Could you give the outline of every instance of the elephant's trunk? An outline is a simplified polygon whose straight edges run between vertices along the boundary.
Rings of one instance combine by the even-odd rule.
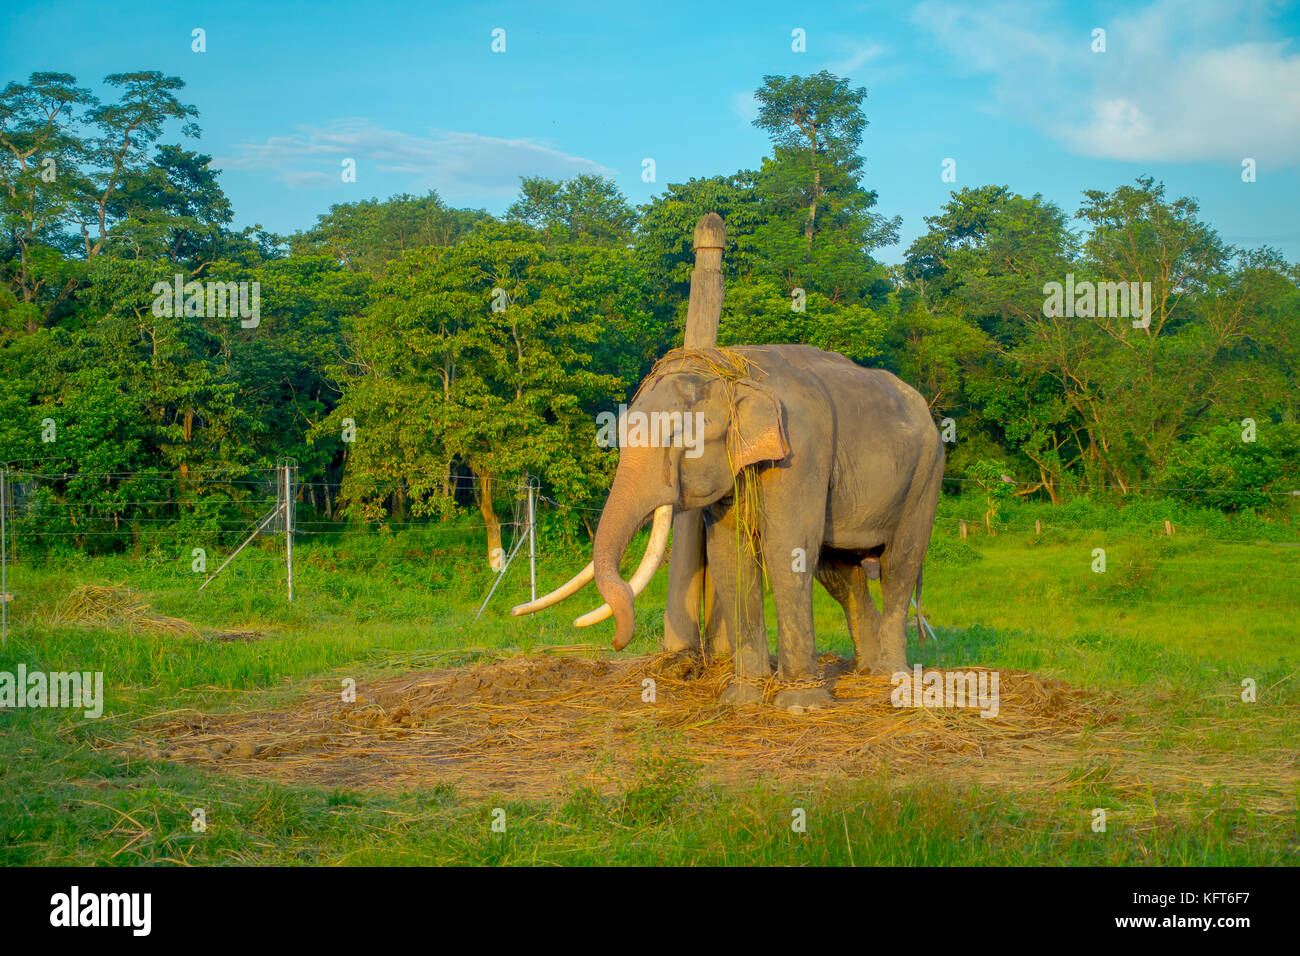
[[[593,565],[595,582],[609,609],[607,613],[594,612],[575,623],[586,624],[602,619],[611,612],[615,620],[614,649],[622,649],[631,641],[634,628],[634,598],[645,585],[662,560],[667,545],[667,532],[671,524],[672,506],[647,494],[645,489],[654,485],[643,482],[637,472],[628,470],[620,463],[598,526],[593,548]],[[632,537],[650,515],[651,511],[655,511],[655,525],[646,555],[630,587],[619,575],[620,561]]]

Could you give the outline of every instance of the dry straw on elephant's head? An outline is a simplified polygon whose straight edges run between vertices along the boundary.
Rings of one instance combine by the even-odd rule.
[[[756,367],[745,354],[734,348],[717,347],[713,348],[684,348],[672,350],[658,361],[633,398],[633,404],[644,389],[658,383],[664,376],[678,373],[697,374],[716,379],[724,387],[729,415],[734,418],[737,408],[736,385],[742,379],[752,378]],[[737,469],[734,464],[736,434],[733,429],[728,436],[727,454],[733,476],[733,494],[737,555],[738,559],[746,556],[757,561],[767,584],[767,572],[760,545],[759,528],[763,510],[761,486],[755,464]]]
[[[643,382],[630,404],[634,404],[641,391],[658,383],[665,375],[677,373],[691,373],[717,377],[720,381],[730,386],[729,395],[734,402],[734,385],[737,380],[750,376],[753,368],[751,361],[737,349],[726,347],[709,348],[680,348],[669,351],[654,366]]]

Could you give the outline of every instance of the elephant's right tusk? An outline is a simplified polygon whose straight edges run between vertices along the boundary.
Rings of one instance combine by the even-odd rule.
[[[672,505],[661,505],[654,511],[654,520],[646,550],[638,567],[628,583],[634,599],[641,594],[657,570],[662,561],[667,548],[668,539],[672,524],[673,510]],[[578,627],[585,627],[605,620],[613,614],[612,608],[607,603],[594,610],[576,619],[573,624]]]
[[[522,616],[549,607],[562,601],[583,588],[594,579],[594,562],[589,562],[580,572],[563,585],[548,594],[529,602],[513,607],[511,613],[515,616]]]

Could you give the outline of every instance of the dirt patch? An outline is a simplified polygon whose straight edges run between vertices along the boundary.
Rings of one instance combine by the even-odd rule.
[[[205,635],[208,640],[218,642],[251,643],[263,640],[268,636],[264,633],[259,631],[215,631]]]
[[[893,706],[890,678],[851,673],[847,662],[828,654],[821,659],[836,701],[826,708],[793,714],[764,704],[730,709],[717,697],[730,678],[729,665],[666,655],[624,659],[542,656],[523,657],[357,685],[357,701],[344,703],[338,690],[322,692],[289,711],[195,716],[156,725],[149,754],[232,772],[320,786],[393,791],[452,784],[468,796],[503,792],[526,796],[555,795],[582,784],[608,793],[625,783],[650,741],[668,742],[702,766],[704,779],[725,783],[768,781],[798,782],[876,772],[1039,786],[1067,780],[1083,754],[1104,746],[1117,712],[1103,697],[1024,672],[1000,671],[998,715],[984,718],[974,709]]]

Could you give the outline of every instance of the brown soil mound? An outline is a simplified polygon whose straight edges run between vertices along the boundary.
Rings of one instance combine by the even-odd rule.
[[[1111,704],[1096,695],[1024,672],[1000,671],[999,714],[987,719],[974,709],[893,707],[889,678],[853,674],[845,661],[828,654],[821,659],[836,699],[831,707],[794,714],[765,704],[730,709],[717,700],[730,675],[728,664],[662,655],[621,660],[547,656],[523,657],[357,685],[357,701],[345,704],[336,688],[310,697],[295,709],[284,712],[195,716],[154,727],[162,746],[150,754],[240,773],[329,787],[402,790],[452,784],[468,796],[502,792],[525,796],[553,795],[583,784],[608,793],[631,778],[636,760],[650,748],[671,746],[701,766],[704,778],[718,782],[807,781],[877,772],[1038,787],[1068,779],[1083,755],[1097,753],[1097,731],[1113,720]],[[654,681],[654,702],[649,698],[647,679]]]

